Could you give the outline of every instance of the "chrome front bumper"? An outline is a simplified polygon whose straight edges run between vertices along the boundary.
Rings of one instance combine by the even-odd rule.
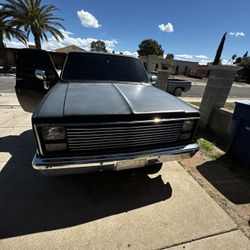
[[[136,168],[146,166],[155,163],[170,161],[177,161],[188,158],[192,157],[199,149],[198,144],[195,143],[184,146],[181,146],[161,149],[144,151],[133,153],[128,153],[108,155],[94,156],[68,157],[46,158],[42,158],[37,155],[34,156],[32,164],[34,169],[46,174],[64,174],[83,173],[99,171],[108,170],[119,170]]]

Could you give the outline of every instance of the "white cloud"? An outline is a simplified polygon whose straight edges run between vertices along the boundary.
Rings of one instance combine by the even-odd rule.
[[[243,37],[246,35],[242,32],[230,32],[229,35],[237,37],[241,37],[239,36]]]
[[[60,30],[63,34],[64,35],[64,39],[59,39],[59,41],[58,41],[53,37],[49,37],[47,42],[42,42],[42,48],[49,51],[53,51],[59,48],[65,47],[71,45],[75,45],[86,50],[90,50],[90,45],[92,41],[96,41],[99,39],[93,38],[86,38],[72,37],[71,35],[72,33],[68,31]],[[112,40],[101,40],[105,42],[108,52],[112,52],[114,50],[115,46],[119,42],[115,39],[110,39]],[[26,46],[21,43],[21,42],[14,40],[10,41],[6,40],[3,42],[5,42],[7,47],[18,48],[23,48]],[[30,43],[28,44],[32,44],[34,43]]]
[[[169,33],[174,31],[173,27],[174,26],[170,23],[165,24],[167,25],[161,24],[158,26],[160,30],[164,32]]]
[[[227,59],[222,59],[221,64],[224,65],[231,65],[232,63],[232,61]]]
[[[211,61],[207,60],[200,60],[199,63],[199,65],[206,65]]]
[[[138,57],[138,53],[136,52],[126,51],[121,52],[125,55],[136,57]]]
[[[34,45],[33,43],[29,42],[28,43],[27,45],[26,45],[19,41],[15,39],[10,40],[12,41],[5,39],[4,38],[4,42],[6,46],[6,47],[11,48],[27,48],[29,44],[30,45]]]
[[[101,24],[99,24],[98,20],[90,13],[86,11],[82,10],[78,11],[77,10],[77,14],[80,20],[82,25],[87,28],[97,28],[101,27]]]
[[[48,42],[44,42],[42,45],[43,48],[47,50],[55,50],[55,49],[71,45],[75,45],[86,50],[90,50],[90,45],[92,41],[96,41],[99,39],[93,38],[85,38],[73,37],[66,33],[63,33],[64,37],[63,41],[61,38],[58,42],[55,38],[51,37]],[[109,52],[112,52],[114,49],[116,44],[118,44],[118,42],[116,39],[113,39],[109,40],[101,40],[105,42],[106,47]]]
[[[174,55],[174,59],[176,59],[179,60],[177,59],[182,60],[188,60],[193,59],[194,56],[190,54],[176,54],[178,55]]]
[[[195,55],[196,58],[201,59],[207,59],[209,58],[205,55]]]
[[[201,64],[207,64],[208,60],[208,56],[201,54],[196,55],[190,54],[175,54],[174,57],[174,59],[179,60],[191,61],[198,62]]]
[[[73,35],[75,34],[71,32],[66,30],[60,29],[61,33],[65,36],[65,34],[68,35]]]

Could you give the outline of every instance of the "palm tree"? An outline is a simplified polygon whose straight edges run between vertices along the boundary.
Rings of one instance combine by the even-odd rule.
[[[225,32],[221,40],[216,53],[214,60],[212,64],[215,65],[221,64],[220,63],[221,57],[223,50],[224,45],[226,38],[227,32]]]
[[[2,7],[0,10],[0,59],[1,57],[3,59],[3,63],[4,69],[9,69],[9,64],[7,54],[5,49],[4,38],[11,40],[11,38],[15,38],[24,43],[25,45],[26,43],[26,37],[25,33],[21,31],[18,27],[13,26],[13,24],[11,20],[5,11],[4,7],[3,9]]]
[[[15,24],[18,28],[23,27],[24,31],[27,32],[27,38],[31,32],[34,37],[35,44],[37,49],[41,49],[41,40],[45,39],[47,42],[48,38],[46,33],[48,32],[59,41],[59,38],[63,39],[64,37],[60,30],[59,30],[53,26],[58,26],[65,30],[64,26],[59,23],[58,20],[64,21],[62,20],[64,19],[55,17],[53,13],[54,11],[59,10],[55,6],[51,4],[41,5],[41,0],[6,0],[7,3],[4,5],[6,10],[13,18],[14,26]]]

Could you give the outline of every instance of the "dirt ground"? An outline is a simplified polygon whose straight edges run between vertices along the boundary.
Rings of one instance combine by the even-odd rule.
[[[239,229],[243,231],[248,238],[250,238],[250,184],[249,180],[243,178],[243,176],[238,173],[234,173],[226,166],[222,163],[220,161],[211,159],[205,152],[200,151],[191,159],[187,159],[180,162],[183,167],[203,188],[207,192],[227,213],[235,222],[238,225]]]

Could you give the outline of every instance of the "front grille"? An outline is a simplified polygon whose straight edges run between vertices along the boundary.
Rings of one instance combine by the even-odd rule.
[[[181,120],[177,122],[153,123],[126,123],[117,125],[113,124],[106,125],[76,126],[66,127],[68,150],[71,152],[79,152],[95,154],[102,153],[114,153],[127,151],[132,152],[138,150],[138,148],[149,148],[156,149],[163,145],[171,145],[177,142],[180,134],[183,123]]]

